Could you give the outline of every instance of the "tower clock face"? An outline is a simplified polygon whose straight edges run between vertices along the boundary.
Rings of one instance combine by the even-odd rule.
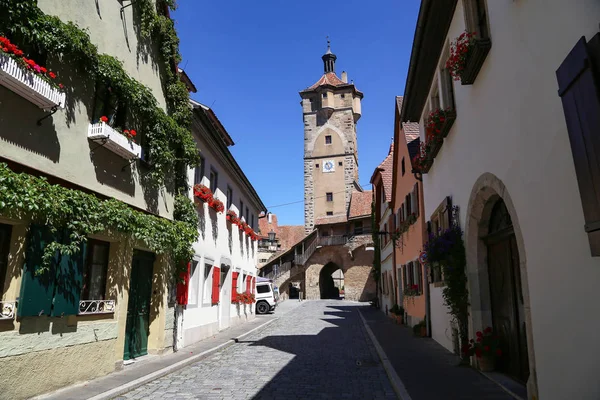
[[[335,169],[333,160],[328,160],[323,163],[323,172],[331,172],[335,171]]]

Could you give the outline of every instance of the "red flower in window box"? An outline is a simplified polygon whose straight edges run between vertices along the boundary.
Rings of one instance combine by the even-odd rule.
[[[209,201],[213,199],[213,194],[210,188],[209,188],[204,185],[200,184],[196,184],[193,189],[194,193],[194,197],[196,197],[203,201]]]
[[[101,116],[100,118],[100,122],[101,121],[105,123],[108,123],[108,118],[105,116]]]
[[[461,77],[461,74],[465,68],[468,57],[475,43],[476,35],[475,33],[465,31],[455,40],[451,44],[449,57],[446,63],[446,67],[454,79],[458,81]]]
[[[226,220],[232,222],[233,224],[236,219],[237,221],[237,214],[232,210],[228,210],[226,214]]]
[[[225,207],[224,206],[223,202],[216,198],[213,198],[212,201],[209,201],[209,207],[213,208],[216,212],[220,213],[223,212]]]

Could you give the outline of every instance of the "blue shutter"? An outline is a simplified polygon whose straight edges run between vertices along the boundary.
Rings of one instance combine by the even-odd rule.
[[[55,285],[56,269],[56,255],[45,272],[41,273],[39,271],[42,267],[43,248],[49,243],[55,240],[54,236],[46,226],[31,225],[28,236],[25,260],[22,279],[20,297],[18,305],[18,317],[45,315],[50,315],[52,306],[52,302]]]

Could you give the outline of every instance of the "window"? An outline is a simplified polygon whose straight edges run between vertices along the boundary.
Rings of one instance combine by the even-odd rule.
[[[261,284],[263,285],[258,285],[256,286],[256,290],[258,294],[267,293],[271,292],[270,285],[266,284]]]
[[[343,100],[345,98],[345,94],[342,93],[340,96]]]
[[[385,232],[383,236],[383,245],[386,246],[389,240],[388,239],[388,224],[386,223],[385,222],[383,232]]]
[[[108,119],[108,126],[119,128],[124,128],[126,123],[126,110],[125,103],[121,102],[115,92],[110,86],[110,85],[104,82],[98,82],[96,85],[96,91],[94,103],[94,110],[93,121],[98,122],[102,116],[106,116]]]
[[[105,300],[106,281],[109,256],[109,243],[92,239],[88,239],[87,246],[87,259],[84,265],[82,287],[80,298],[82,300]]]
[[[315,164],[315,168],[319,169],[317,168],[319,168],[319,164]]]
[[[227,210],[229,210],[233,202],[233,191],[232,189],[228,184],[227,189]]]
[[[405,174],[405,160],[403,156],[401,163],[401,166],[402,176],[406,175]]]
[[[597,194],[600,190],[600,169],[596,161],[600,156],[600,145],[597,140],[597,133],[600,128],[600,100],[597,90],[599,77],[595,73],[593,60],[600,52],[600,35],[596,34],[588,43],[583,36],[568,54],[556,72],[558,84],[558,92],[562,102],[571,149],[585,221],[584,229],[587,234],[592,256],[600,256],[600,205]]]
[[[325,144],[331,144],[332,142],[332,136],[330,135],[326,135],[325,138]]]
[[[198,166],[196,166],[194,173],[194,184],[200,184],[204,176],[205,158],[202,156],[200,156],[200,160]]]
[[[449,57],[449,45],[446,45],[443,51],[440,66],[440,81],[441,89],[442,105],[444,109],[450,109],[454,110],[455,106],[454,98],[453,81],[454,81],[449,71],[446,67],[446,62],[443,60],[447,60]]]
[[[227,277],[230,267],[223,264],[221,265],[220,274],[220,286],[223,287],[227,278]]]
[[[328,216],[332,216],[333,214],[333,212],[331,211],[327,211],[326,214]]]
[[[361,221],[356,221],[354,224],[354,233],[355,235],[359,235],[363,233],[363,222]]]
[[[321,234],[321,236],[325,237],[329,237],[330,236],[328,231],[323,231]]]
[[[338,164],[338,166],[343,166],[343,162],[341,161],[339,161]]]
[[[332,202],[333,200],[333,193],[331,192],[327,192],[326,194],[326,198],[327,202]]]
[[[195,305],[198,303],[198,299],[200,286],[200,276],[201,274],[198,267],[199,262],[196,260],[192,260],[190,267],[190,276],[188,294],[188,305]]]
[[[216,170],[212,167],[211,166],[210,175],[210,188],[213,193],[217,193],[216,192],[218,185],[218,174]]]
[[[260,259],[259,262],[264,263],[265,263],[269,260],[267,259]]]
[[[327,98],[327,93],[322,93],[322,98]]]
[[[8,258],[10,249],[10,245],[12,230],[12,226],[7,224],[0,224],[0,296],[2,295],[4,287],[4,283],[7,272]]]
[[[254,214],[251,214],[251,222],[250,226],[254,229],[255,229],[255,218]]]
[[[211,277],[212,265],[213,262],[207,259],[204,264],[203,297],[203,303],[211,303],[212,287],[212,281]]]
[[[415,261],[411,261],[402,268],[403,270],[402,274],[404,285],[404,289],[412,289],[413,284],[417,286],[417,295],[423,294],[422,275],[422,268],[419,262]]]
[[[313,103],[314,100],[315,99],[311,98],[309,99],[310,103]]]
[[[436,110],[441,108],[440,101],[438,86],[439,85],[435,84],[431,93],[431,108],[432,110]]]
[[[248,224],[250,222],[249,215],[249,209],[246,205],[245,210],[245,219]]]

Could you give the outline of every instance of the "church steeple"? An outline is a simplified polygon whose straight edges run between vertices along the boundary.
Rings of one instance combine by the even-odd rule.
[[[322,59],[324,63],[324,72],[325,74],[330,73],[335,73],[335,62],[337,58],[336,55],[331,52],[330,43],[329,37],[327,40],[327,51],[322,57]]]

